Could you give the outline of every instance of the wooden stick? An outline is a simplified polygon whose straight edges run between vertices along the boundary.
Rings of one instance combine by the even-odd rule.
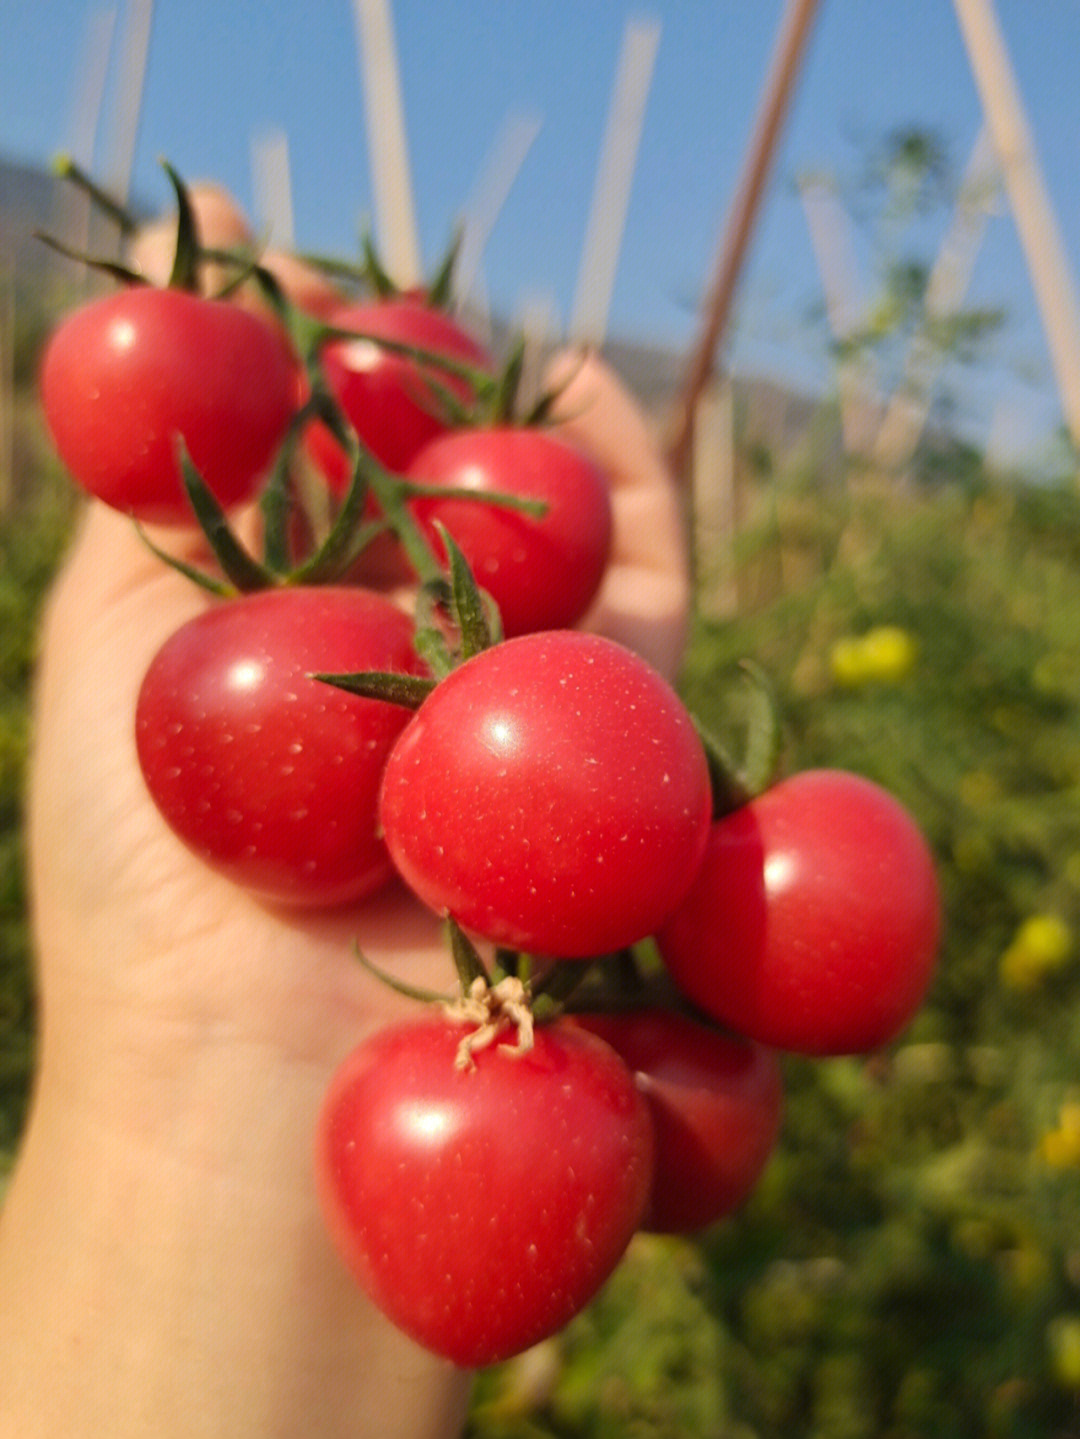
[[[668,447],[669,462],[676,476],[685,476],[693,436],[694,412],[701,392],[709,376],[726,324],[781,129],[804,56],[811,26],[820,0],[787,0],[755,125],[745,157],[743,170],[722,238],[715,275],[706,302],[700,336],[692,350],[677,409],[672,439]]]
[[[630,21],[626,28],[603,141],[568,330],[571,339],[599,345],[604,341],[646,105],[661,31],[659,21]]]
[[[1004,183],[1026,258],[1046,336],[1066,423],[1074,446],[1080,447],[1080,310],[1073,280],[1051,202],[1042,177],[1034,145],[1007,50],[991,0],[953,0],[984,111],[1001,164]]]

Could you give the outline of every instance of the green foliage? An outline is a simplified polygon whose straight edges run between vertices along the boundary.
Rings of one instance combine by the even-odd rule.
[[[11,505],[0,513],[0,1177],[7,1172],[24,1117],[32,1070],[34,1041],[34,1020],[31,957],[27,928],[23,836],[23,786],[30,734],[28,700],[36,649],[37,622],[41,601],[69,531],[73,511],[69,488],[43,444],[32,405],[24,401],[16,407],[14,449],[23,459],[26,484],[12,487]]]
[[[526,1362],[481,1376],[470,1427],[474,1439],[691,1434],[736,1439],[1029,1438],[1074,1432],[1080,1392],[1080,1255],[1074,1222],[1080,1200],[1080,945],[1013,972],[1000,962],[1025,918],[1054,915],[1053,935],[1080,934],[1080,503],[1072,489],[993,484],[962,455],[957,479],[937,468],[925,489],[808,487],[805,473],[774,477],[740,536],[734,576],[741,600],[731,617],[698,616],[683,691],[703,720],[737,744],[746,715],[739,659],[756,658],[773,678],[786,720],[786,768],[832,765],[857,770],[893,789],[926,827],[939,857],[947,910],[945,951],[929,1002],[900,1042],[871,1058],[786,1061],[787,1108],[781,1145],[755,1195],[740,1214],[691,1245],[651,1240],[637,1248],[600,1300],[547,1354],[543,1385],[528,1389]],[[829,659],[838,640],[896,626],[913,639],[911,668],[859,683],[838,683]]]

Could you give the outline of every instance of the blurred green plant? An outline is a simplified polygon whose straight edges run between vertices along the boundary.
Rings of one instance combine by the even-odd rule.
[[[1075,1433],[1080,1415],[1080,1243],[1080,970],[1071,943],[1080,918],[1080,508],[1070,475],[1044,489],[973,473],[966,455],[953,480],[936,465],[929,482],[909,487],[820,485],[811,497],[804,473],[771,474],[739,538],[734,578],[741,600],[730,618],[698,618],[682,683],[687,700],[706,723],[735,737],[743,720],[738,661],[751,655],[772,675],[786,720],[786,767],[850,767],[893,789],[926,827],[940,860],[948,927],[938,977],[925,1008],[899,1043],[870,1058],[786,1061],[787,1111],[781,1147],[746,1209],[692,1246],[651,1243],[637,1250],[598,1304],[548,1353],[544,1385],[513,1419],[514,1366],[480,1377],[470,1431],[476,1437],[710,1434],[728,1439],[879,1439],[883,1436],[1044,1436]],[[837,643],[870,636],[869,673],[835,672]]]
[[[23,843],[23,789],[30,736],[29,693],[36,650],[37,625],[41,602],[68,535],[75,508],[70,486],[45,445],[33,400],[23,393],[13,406],[11,448],[17,468],[4,489],[4,507],[0,512],[0,1181],[7,1173],[24,1118],[32,1074],[34,1046],[34,1007],[30,949],[26,918],[25,857]]]

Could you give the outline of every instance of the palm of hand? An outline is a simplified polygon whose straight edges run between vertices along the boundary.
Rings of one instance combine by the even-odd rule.
[[[134,754],[133,715],[138,687],[151,657],[168,635],[207,603],[199,591],[152,556],[123,517],[94,508],[51,600],[44,636],[31,812],[31,861],[47,1012],[84,1024],[87,1013],[124,1013],[131,1021],[131,1042],[153,1047],[178,1027],[192,1038],[232,1036],[330,1064],[368,1028],[402,1012],[403,1001],[365,975],[350,957],[354,940],[379,965],[413,984],[442,990],[451,987],[452,972],[435,919],[396,885],[358,908],[315,914],[270,909],[205,869],[168,831],[145,792]],[[611,569],[587,624],[638,649],[669,674],[677,663],[685,623],[686,580],[677,512],[670,484],[637,411],[605,367],[590,359],[576,369],[562,400],[566,435],[590,451],[613,476],[615,536]],[[555,369],[562,378],[573,361],[565,357]]]

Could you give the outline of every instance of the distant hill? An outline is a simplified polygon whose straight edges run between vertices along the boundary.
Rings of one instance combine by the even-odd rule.
[[[85,198],[71,184],[38,167],[10,159],[0,159],[0,266],[15,278],[19,287],[38,286],[53,278],[75,278],[82,273],[79,267],[57,255],[36,236],[41,230],[69,243],[84,244],[91,252],[110,251],[115,247],[116,229],[90,208]]]
[[[70,184],[37,167],[0,157],[0,277],[13,284],[16,299],[36,310],[64,302],[65,288],[78,282],[85,272],[56,254],[34,236],[41,229],[78,244],[84,243],[91,252],[109,251],[115,244],[115,229],[99,215],[90,211],[88,239],[79,239],[79,228],[88,224],[86,200]],[[821,402],[768,379],[736,377],[734,384],[740,442],[745,446],[765,445],[778,456],[803,436]],[[684,378],[686,356],[667,348],[614,338],[604,348],[605,356],[645,407],[657,417],[667,415]],[[505,336],[505,329],[496,322],[493,329]]]

